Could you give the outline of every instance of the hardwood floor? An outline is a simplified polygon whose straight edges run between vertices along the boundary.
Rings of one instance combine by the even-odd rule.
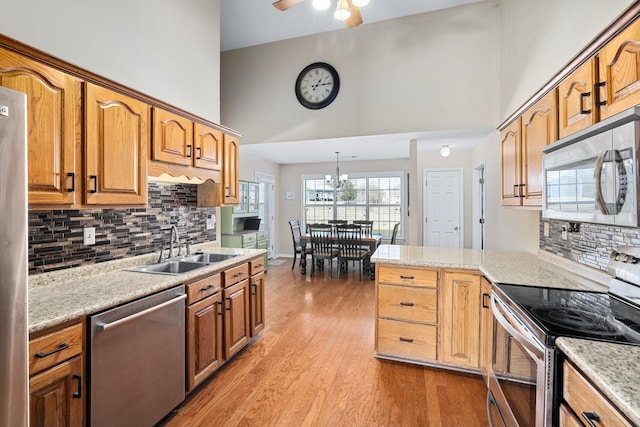
[[[291,260],[281,265],[269,267],[265,282],[266,306],[266,326],[257,339],[198,388],[159,425],[166,427],[183,426],[463,426],[487,426],[486,389],[481,377],[460,374],[402,363],[380,360],[374,357],[374,282],[364,277],[362,282],[358,281],[357,269],[350,268],[349,274],[329,280],[327,271],[316,271],[315,277],[302,276],[297,268],[292,271]]]

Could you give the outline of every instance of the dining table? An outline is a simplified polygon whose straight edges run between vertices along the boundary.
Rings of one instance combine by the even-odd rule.
[[[382,234],[374,233],[370,236],[362,237],[363,246],[368,246],[371,254],[373,254],[381,242]],[[305,254],[307,245],[311,243],[311,236],[308,234],[301,234],[300,239],[300,244],[302,248],[302,254]],[[371,280],[375,280],[375,270],[374,265],[367,260],[365,267],[365,270],[368,274]],[[301,274],[306,274],[307,265],[306,256],[302,255],[300,265]],[[336,234],[332,236],[332,240],[337,246],[339,243],[339,238]]]

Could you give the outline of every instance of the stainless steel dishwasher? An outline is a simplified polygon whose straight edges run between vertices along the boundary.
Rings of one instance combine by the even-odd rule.
[[[185,399],[185,286],[178,286],[89,317],[90,338],[89,347],[89,425],[93,427],[133,426],[137,427],[152,426]]]

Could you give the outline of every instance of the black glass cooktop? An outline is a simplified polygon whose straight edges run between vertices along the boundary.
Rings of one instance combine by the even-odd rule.
[[[608,293],[602,292],[548,288],[503,284],[496,284],[502,293],[534,322],[545,334],[547,343],[552,343],[555,338],[562,336],[591,339],[640,345],[640,310]]]

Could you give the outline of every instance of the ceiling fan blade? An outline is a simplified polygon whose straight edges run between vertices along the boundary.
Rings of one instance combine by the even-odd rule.
[[[347,0],[349,5],[349,9],[351,12],[351,16],[345,21],[347,28],[352,28],[362,24],[363,22],[361,14],[359,8],[353,5],[351,0]]]
[[[304,0],[278,0],[273,3],[273,6],[278,9],[282,11],[286,11],[288,9],[302,2]]]

